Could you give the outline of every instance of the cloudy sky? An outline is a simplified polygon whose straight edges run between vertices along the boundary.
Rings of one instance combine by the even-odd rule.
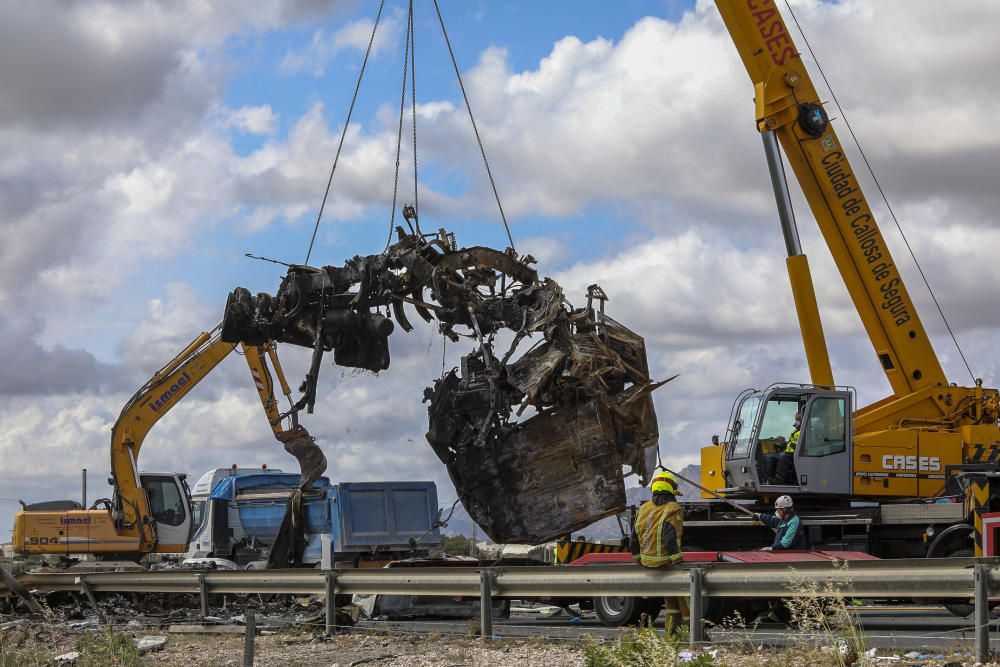
[[[302,262],[376,12],[376,0],[164,0],[25,3],[0,0],[0,327],[0,525],[9,527],[17,501],[79,496],[79,468],[91,470],[90,499],[105,495],[111,426],[131,392],[198,333],[219,321],[227,293],[236,285],[273,293],[282,268],[242,257],[247,251],[289,262]],[[784,267],[784,252],[753,114],[752,88],[712,2],[676,0],[440,1],[518,250],[540,258],[540,270],[561,282],[572,300],[596,281],[610,294],[610,313],[646,337],[654,376],[682,375],[656,394],[663,459],[677,466],[693,462],[713,433],[721,433],[734,396],[744,387],[808,378]],[[933,1],[793,0],[792,5],[871,160],[977,375],[996,387],[1000,270],[993,253],[1000,244],[1000,140],[991,120],[1000,96],[1000,4],[986,0]],[[327,452],[333,480],[434,479],[443,503],[456,496],[426,442],[421,390],[441,372],[442,344],[429,327],[392,336],[393,366],[377,378],[324,366],[317,411],[306,423]],[[403,0],[388,0],[313,254],[313,264],[337,264],[354,255],[382,251],[390,212],[406,16]],[[417,129],[422,226],[453,230],[462,244],[506,245],[504,234],[430,1],[416,1]],[[234,354],[149,434],[140,461],[142,469],[200,472],[233,463],[296,467],[272,439],[241,359]],[[889,391],[826,249],[799,197],[800,230],[814,273],[838,382],[856,386],[865,404]],[[881,222],[951,381],[970,380],[891,221]],[[412,200],[411,136],[404,136],[402,201]],[[290,376],[302,373],[308,352],[286,347],[282,356]],[[450,366],[461,350],[452,345],[445,351]]]

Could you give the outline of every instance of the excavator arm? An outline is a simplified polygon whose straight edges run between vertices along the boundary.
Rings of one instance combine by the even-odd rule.
[[[120,533],[138,538],[141,552],[155,551],[157,542],[156,524],[151,513],[149,498],[140,478],[137,463],[140,450],[150,429],[236,348],[238,344],[222,341],[219,335],[220,326],[209,332],[200,333],[185,349],[154,375],[126,404],[113,428],[111,448],[112,478],[115,488],[112,512]],[[298,426],[294,411],[290,413],[291,426],[285,430],[274,392],[274,381],[267,362],[269,357],[279,380],[283,395],[290,398],[291,393],[283,374],[274,342],[266,341],[258,346],[239,343],[270,425],[275,435],[289,449],[289,442],[301,449],[319,451],[303,427]],[[314,480],[325,469],[325,460],[320,464],[313,452],[307,470],[303,470],[304,476]]]

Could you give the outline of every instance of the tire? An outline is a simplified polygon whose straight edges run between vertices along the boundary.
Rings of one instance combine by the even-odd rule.
[[[966,602],[960,602],[953,600],[944,603],[944,606],[949,612],[956,616],[963,618],[971,616],[975,609],[974,605]],[[961,548],[947,554],[948,557],[970,557],[974,555],[973,549]]]
[[[722,626],[731,625],[735,622],[736,627],[743,625],[750,626],[763,614],[768,613],[771,607],[771,602],[766,599],[759,599],[751,598],[749,599],[733,599],[729,601],[729,607],[720,622]]]
[[[664,600],[661,598],[646,598],[642,600],[642,613],[646,614],[650,622],[655,622],[659,616],[664,606]]]
[[[704,619],[712,625],[724,625],[725,621],[731,617],[736,607],[737,599],[731,598],[710,597],[705,599]]]
[[[594,609],[598,618],[602,624],[608,627],[621,627],[637,624],[646,608],[643,598],[616,596],[602,596],[594,598]]]

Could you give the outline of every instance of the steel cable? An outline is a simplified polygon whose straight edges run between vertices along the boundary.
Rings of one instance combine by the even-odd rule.
[[[387,251],[391,243],[394,226],[394,219],[398,193],[401,148],[408,72],[411,32],[413,27],[412,16],[412,4],[411,13],[407,25],[404,50],[402,84],[397,139],[393,194],[387,240],[383,252]],[[406,221],[411,233],[415,231],[407,219]]]
[[[916,257],[915,252],[910,244],[874,170],[849,121],[847,115],[825,73],[789,2],[785,0],[785,4],[809,52],[816,64],[818,70],[844,120],[846,126],[870,174],[911,257],[954,344],[973,382],[978,382],[966,357],[938,300],[922,267]]]
[[[386,0],[381,0],[377,15],[374,21],[370,38],[355,87],[334,160],[312,234],[305,259],[303,264],[308,264],[322,217],[330,192],[333,178],[340,156],[356,103],[360,87],[373,46],[374,41]]]
[[[515,248],[514,243],[495,182],[478,129],[460,71],[445,25],[438,1],[434,0],[434,4],[442,31],[463,97],[470,119],[471,124],[482,156],[487,174],[494,194],[511,249]]]
[[[411,112],[412,124],[413,158],[414,209],[415,213],[414,222],[418,234],[422,235],[419,223],[418,165],[417,155],[417,110],[415,80],[415,33],[413,0],[410,0],[409,7],[410,39],[410,47],[411,99],[412,108]]]

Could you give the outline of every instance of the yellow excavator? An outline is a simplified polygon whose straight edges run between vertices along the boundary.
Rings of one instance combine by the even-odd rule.
[[[811,378],[809,384],[780,383],[743,392],[733,406],[726,435],[702,450],[701,486],[728,498],[752,500],[762,506],[783,493],[797,498],[812,548],[860,549],[881,556],[939,556],[972,552],[979,555],[1000,536],[1000,515],[992,516],[1000,486],[1000,392],[975,380],[972,387],[949,383],[846,153],[778,9],[771,0],[715,0],[753,84],[757,128],[761,134],[788,256],[787,266]],[[835,383],[806,256],[802,251],[784,173],[782,152],[802,190],[851,297],[893,393],[869,405],[858,405],[854,388]],[[706,548],[746,548],[755,546],[760,537],[747,520],[744,532],[728,521],[723,532],[710,517],[711,510],[690,510],[685,538]],[[782,477],[766,465],[768,456],[784,453],[791,455]],[[787,445],[797,416],[801,422],[797,445]]]
[[[126,404],[112,429],[110,482],[114,489],[112,498],[99,500],[90,509],[53,506],[53,502],[29,505],[15,516],[13,547],[17,554],[93,554],[102,558],[137,559],[148,553],[184,553],[193,528],[190,494],[184,474],[139,472],[138,460],[141,447],[150,429],[239,345],[274,436],[302,463],[304,484],[310,484],[325,470],[325,459],[305,429],[298,424],[294,407],[283,414],[279,410],[268,360],[274,368],[282,391],[291,404],[291,392],[283,373],[274,341],[263,341],[260,345],[226,342],[222,323],[210,331],[201,333],[179,354],[149,379]],[[286,430],[282,425],[286,420],[291,424]]]

